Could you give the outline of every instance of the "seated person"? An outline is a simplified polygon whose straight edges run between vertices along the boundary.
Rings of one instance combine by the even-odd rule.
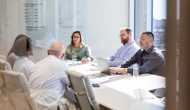
[[[14,42],[12,47],[7,56],[7,63],[8,61],[13,69],[13,66],[15,62],[18,58],[17,54],[16,56],[14,52],[13,54],[13,47],[16,41],[21,38],[25,37],[27,36],[21,34],[17,36]]]
[[[139,42],[142,49],[138,50],[135,54],[130,60],[125,62],[125,64],[122,64],[120,67],[122,68],[110,68],[110,71],[113,73],[128,73],[133,74],[133,68],[127,68],[133,64],[137,63],[139,66],[139,74],[144,74],[146,73],[155,74],[159,75],[163,73],[163,69],[165,64],[165,59],[161,51],[158,49],[153,45],[154,35],[153,36],[152,32],[143,32],[140,37],[140,41]]]
[[[129,28],[124,28],[120,29],[120,37],[121,43],[124,45],[118,49],[116,53],[109,57],[111,58],[107,59],[109,60],[108,63],[110,67],[115,67],[119,66],[130,59],[134,54],[138,51],[139,47],[135,42],[135,41],[132,40],[132,30]]]
[[[76,108],[71,104],[66,100],[68,99],[63,98],[63,95],[67,86],[69,85],[69,81],[66,72],[65,74],[65,70],[68,70],[69,68],[65,61],[60,60],[64,57],[64,46],[59,42],[53,42],[55,43],[51,44],[50,49],[47,51],[48,55],[47,57],[40,61],[35,64],[30,71],[29,81],[29,85],[31,89],[31,95],[34,99],[36,103],[39,110],[58,110],[58,109],[62,110],[66,110],[65,107],[66,104],[69,108],[69,110],[76,110]]]
[[[21,38],[16,41],[14,46],[13,47],[13,53],[19,57],[15,62],[13,66],[13,71],[15,71],[19,72],[24,73],[27,80],[28,80],[29,75],[29,71],[34,64],[29,58],[30,55],[33,55],[33,51],[32,40],[30,38],[26,37],[23,37]]]
[[[90,61],[94,60],[93,59],[93,56],[92,58],[91,52],[88,46],[83,44],[83,39],[81,34],[80,31],[77,31],[73,32],[73,33],[71,37],[71,43],[66,49],[65,58],[63,59],[68,60],[72,60],[72,56],[75,55],[76,55],[77,59],[77,61],[82,61],[84,63]]]

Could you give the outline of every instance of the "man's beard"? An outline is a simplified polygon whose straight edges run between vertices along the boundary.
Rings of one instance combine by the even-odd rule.
[[[124,45],[129,42],[129,38],[125,38],[127,39],[121,39],[121,43]]]
[[[143,46],[140,46],[140,49],[143,50],[144,50]]]

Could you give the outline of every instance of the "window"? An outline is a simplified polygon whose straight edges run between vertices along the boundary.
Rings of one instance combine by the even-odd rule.
[[[130,10],[132,10],[134,11],[130,11],[130,26],[134,28],[135,41],[138,42],[138,40],[142,32],[146,31],[150,31],[153,32],[154,36],[155,36],[154,41],[154,45],[159,48],[165,50],[165,35],[166,17],[166,0],[130,0],[130,2],[132,6],[130,6]],[[159,7],[162,6],[162,8]],[[134,22],[133,20],[134,18]]]
[[[161,49],[165,49],[165,34],[166,18],[166,0],[153,0],[153,6],[152,11],[153,9],[153,14],[152,21],[153,19],[152,26],[152,32],[153,32],[155,37],[154,44],[157,47]]]

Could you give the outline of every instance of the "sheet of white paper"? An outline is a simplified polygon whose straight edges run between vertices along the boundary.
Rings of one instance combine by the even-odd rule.
[[[139,100],[153,99],[157,99],[157,97],[156,97],[151,93],[147,90],[143,89],[133,89],[134,95],[134,99]]]

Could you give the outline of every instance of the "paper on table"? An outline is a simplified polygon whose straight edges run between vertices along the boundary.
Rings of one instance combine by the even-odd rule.
[[[157,97],[155,96],[147,90],[143,89],[133,89],[134,94],[134,98],[137,100],[141,100],[152,99],[157,99]]]

